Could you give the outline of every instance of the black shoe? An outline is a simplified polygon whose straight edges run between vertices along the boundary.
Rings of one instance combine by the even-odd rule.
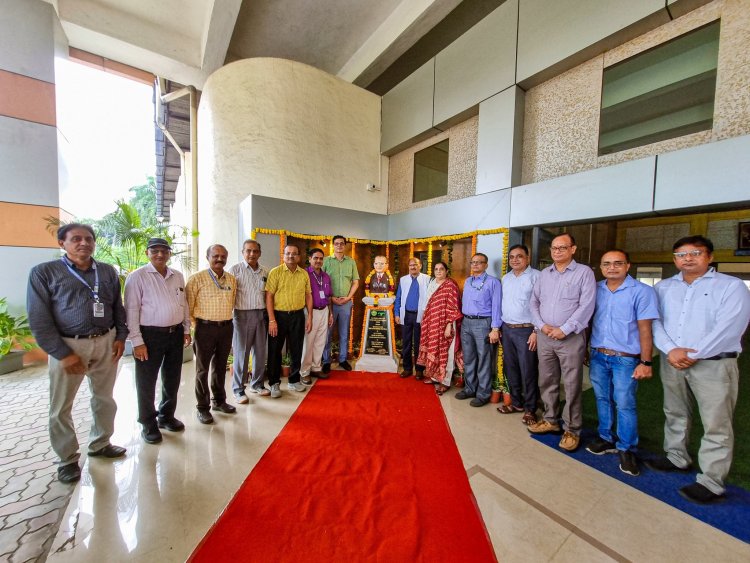
[[[481,407],[489,403],[489,399],[485,399],[475,398],[470,401],[470,406],[475,407]]]
[[[672,463],[666,456],[661,457],[644,461],[645,466],[652,470],[659,472],[688,472],[692,468],[688,465],[686,468],[681,468]]]
[[[329,379],[330,377],[331,376],[323,372],[312,372],[311,375],[317,378],[322,379]]]
[[[708,504],[722,502],[727,498],[722,494],[716,494],[711,491],[700,483],[695,482],[679,489],[678,493],[684,498],[692,502],[700,504]]]
[[[94,457],[118,458],[126,455],[126,448],[110,444],[94,452],[89,452],[88,455]]]
[[[173,417],[174,418],[162,420],[158,420],[158,427],[165,429],[171,432],[179,432],[184,430],[185,426],[182,422],[177,419]]]
[[[619,469],[624,473],[634,476],[640,475],[640,472],[637,459],[635,455],[632,451],[619,451]]]
[[[213,424],[214,420],[210,412],[203,410],[198,410],[196,414],[197,418],[201,424]]]
[[[602,439],[601,437],[597,437],[596,439],[589,444],[586,448],[587,451],[595,455],[602,455],[612,453],[618,453],[615,444],[607,440]]]
[[[422,371],[417,371],[415,378],[417,380],[423,380],[424,378],[424,372]]]
[[[474,395],[469,394],[467,391],[463,390],[456,393],[455,398],[461,400],[463,400],[474,397]]]
[[[400,375],[401,378],[407,378],[412,376],[413,374],[414,373],[410,370],[403,370]]]
[[[72,483],[76,482],[80,480],[81,474],[81,470],[77,462],[75,463],[69,464],[62,466],[57,469],[58,480],[63,483]]]
[[[236,413],[236,408],[233,406],[225,402],[219,404],[215,404],[212,406],[212,410],[222,412],[228,414],[232,414]]]
[[[156,444],[162,442],[162,435],[157,426],[152,426],[148,427],[144,426],[142,430],[141,435],[143,439],[146,443],[152,444]]]
[[[339,368],[346,371],[352,371],[352,368],[350,364],[346,360],[342,362],[339,362]]]
[[[322,367],[322,372],[323,374],[327,374],[330,373],[331,369],[331,364],[329,363],[324,363]]]

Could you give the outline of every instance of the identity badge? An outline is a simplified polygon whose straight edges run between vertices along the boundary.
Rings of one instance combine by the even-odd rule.
[[[93,303],[93,311],[94,317],[99,318],[103,318],[104,316],[104,304],[98,301]]]

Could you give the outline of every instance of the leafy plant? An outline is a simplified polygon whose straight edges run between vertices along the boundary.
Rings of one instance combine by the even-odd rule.
[[[281,365],[283,366],[290,367],[292,362],[291,354],[287,351],[282,357]]]
[[[35,346],[27,340],[31,337],[31,332],[26,315],[18,316],[14,316],[8,313],[7,309],[6,298],[0,298],[0,358],[4,357],[14,348],[20,348],[24,350],[30,350]]]

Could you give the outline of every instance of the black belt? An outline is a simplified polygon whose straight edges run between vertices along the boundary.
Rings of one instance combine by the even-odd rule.
[[[739,353],[735,352],[727,352],[725,353],[721,353],[709,358],[702,358],[699,360],[719,360],[724,359],[737,358]]]
[[[90,334],[78,335],[73,335],[61,334],[61,336],[66,338],[81,339],[91,339],[99,337],[107,334],[111,331],[113,327],[109,328],[111,329],[107,329],[103,332],[94,333]]]
[[[280,314],[291,315],[302,313],[304,310],[304,308],[296,310],[288,311],[274,310],[275,315],[276,314]]]
[[[232,324],[233,320],[214,321],[206,320],[198,318],[196,321],[199,324],[201,324],[213,326],[223,326],[227,325]]]
[[[514,329],[523,328],[534,328],[534,326],[532,323],[512,324],[507,323],[503,323],[506,327]]]
[[[328,306],[324,306],[320,307],[312,307],[316,310],[323,310],[328,309]]]
[[[167,327],[153,326],[143,326],[145,325],[140,326],[141,331],[144,332],[172,333],[181,329],[183,325],[181,323],[176,325]]]
[[[491,316],[481,316],[467,315],[463,315],[465,319],[466,318],[474,320],[478,320],[480,319],[482,320],[491,318]]]

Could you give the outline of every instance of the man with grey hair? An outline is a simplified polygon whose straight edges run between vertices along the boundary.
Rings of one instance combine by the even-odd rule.
[[[234,358],[233,367],[233,392],[238,404],[247,404],[249,400],[245,392],[249,380],[249,391],[265,397],[271,393],[263,384],[265,372],[267,337],[267,316],[265,298],[265,286],[269,270],[258,262],[261,255],[261,245],[253,239],[246,239],[243,244],[242,251],[243,261],[231,267],[230,271],[237,279],[237,289],[234,312],[234,331],[232,345]],[[249,372],[250,356],[252,350],[252,365]]]

